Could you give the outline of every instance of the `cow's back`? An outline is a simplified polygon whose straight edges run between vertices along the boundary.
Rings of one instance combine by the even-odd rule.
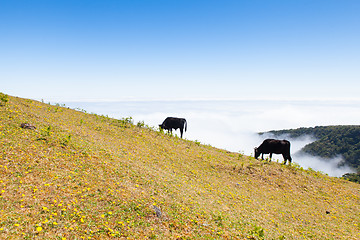
[[[290,149],[290,142],[286,140],[267,139],[263,141],[263,143],[259,146],[259,150],[264,153],[278,153],[276,154],[282,153]]]
[[[288,151],[290,154],[290,142],[287,140],[282,140],[282,146],[284,151]]]
[[[183,118],[169,117],[167,117],[164,121],[162,125],[167,127],[168,128],[183,128],[184,124],[187,121]]]

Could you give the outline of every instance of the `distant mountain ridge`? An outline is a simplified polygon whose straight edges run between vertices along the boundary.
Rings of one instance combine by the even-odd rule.
[[[317,140],[307,145],[301,149],[301,152],[307,153],[315,156],[319,156],[323,158],[332,158],[341,155],[344,160],[341,164],[350,166],[360,172],[360,125],[339,125],[335,126],[319,126],[307,128],[303,128],[284,130],[271,131],[265,133],[269,133],[275,136],[288,135],[289,138],[294,139],[305,136],[311,136]],[[258,133],[261,135],[264,133]]]

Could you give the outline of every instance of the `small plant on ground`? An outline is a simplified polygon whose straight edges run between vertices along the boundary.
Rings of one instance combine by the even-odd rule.
[[[137,127],[145,127],[145,125],[144,121],[140,121],[137,123]]]
[[[248,239],[261,240],[265,239],[264,229],[261,227],[255,225],[253,229],[249,231]]]
[[[71,135],[69,135],[65,137],[62,139],[61,145],[65,147],[69,145],[71,139]]]
[[[118,123],[120,124],[120,127],[125,128],[127,128],[134,124],[133,119],[132,117],[125,117],[127,118],[123,118],[119,120],[118,119]]]
[[[0,99],[1,103],[0,101],[0,106],[5,106],[6,104],[9,100],[9,99],[8,95],[4,94],[0,92]]]
[[[42,129],[41,128],[40,137],[36,139],[38,140],[42,140],[47,141],[51,134],[51,127],[50,125],[46,127]]]

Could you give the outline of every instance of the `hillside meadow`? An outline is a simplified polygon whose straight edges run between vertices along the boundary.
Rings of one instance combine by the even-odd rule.
[[[142,123],[133,124],[130,118],[115,119],[31,100],[8,96],[8,101],[2,101],[0,110],[0,239],[360,239],[360,185],[310,170],[306,170],[296,165],[288,166],[280,163],[257,160],[251,157],[180,138],[149,128]],[[33,124],[37,129],[24,129],[19,126],[23,123]]]

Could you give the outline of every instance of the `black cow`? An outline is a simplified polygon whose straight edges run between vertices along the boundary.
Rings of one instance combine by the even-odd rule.
[[[181,137],[182,138],[184,127],[186,132],[187,128],[187,124],[186,119],[183,118],[167,117],[159,127],[162,129],[168,130],[169,133],[169,130],[172,134],[172,129],[173,129],[177,130],[178,128],[180,129]]]
[[[286,140],[267,139],[263,141],[263,142],[259,147],[255,148],[255,157],[257,160],[261,153],[262,155],[262,159],[264,159],[263,156],[265,154],[270,154],[270,160],[271,162],[272,155],[273,153],[278,154],[282,154],[284,159],[284,164],[286,164],[287,160],[289,160],[289,164],[291,164],[292,159],[290,155],[290,142]]]

